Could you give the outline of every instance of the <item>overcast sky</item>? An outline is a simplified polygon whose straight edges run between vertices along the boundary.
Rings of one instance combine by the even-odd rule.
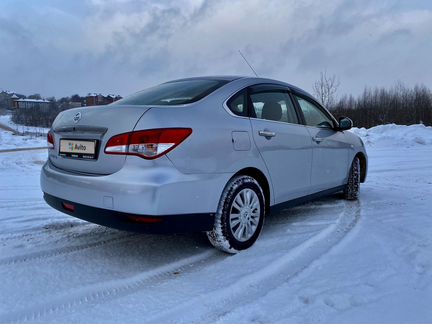
[[[308,0],[229,0],[225,1],[175,0],[170,1],[104,0],[0,0],[0,89],[7,89],[28,95],[32,93],[58,97],[78,93],[83,96],[89,92],[115,93],[126,95],[149,86],[172,79],[191,76],[232,74],[251,75],[251,71],[238,54],[238,49],[243,52],[260,76],[271,77],[291,83],[310,91],[321,70],[337,75],[341,83],[339,94],[361,92],[365,86],[391,86],[399,79],[409,85],[423,83],[432,88],[432,1],[428,0],[328,0],[324,1]]]

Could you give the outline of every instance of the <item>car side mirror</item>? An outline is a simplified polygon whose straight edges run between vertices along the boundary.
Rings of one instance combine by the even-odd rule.
[[[352,128],[353,127],[353,123],[351,119],[347,117],[342,117],[340,118],[339,119],[339,130],[348,130]]]

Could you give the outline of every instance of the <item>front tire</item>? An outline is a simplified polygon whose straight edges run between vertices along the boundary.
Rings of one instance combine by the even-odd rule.
[[[346,186],[344,190],[344,198],[348,200],[357,200],[359,195],[360,187],[360,161],[358,157],[355,157],[352,163],[348,177],[348,181]]]
[[[222,251],[233,254],[248,248],[253,245],[259,236],[263,225],[265,214],[265,200],[262,188],[256,180],[249,176],[236,176],[228,182],[222,194],[215,217],[215,221],[213,230],[207,233],[207,237],[213,246]]]

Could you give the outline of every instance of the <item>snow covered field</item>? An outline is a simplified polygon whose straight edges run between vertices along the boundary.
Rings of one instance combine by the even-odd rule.
[[[0,130],[0,151],[5,150],[10,150],[24,148],[46,147],[47,143],[46,136],[25,136],[15,135],[9,132],[4,132]]]
[[[0,118],[0,150],[6,150],[22,148],[39,147],[46,147],[46,135],[49,129],[45,128],[24,126],[13,123],[10,115],[2,115]],[[32,133],[26,136],[21,136],[13,134],[7,131],[3,131],[1,127],[3,125],[15,130],[17,134],[26,133]]]
[[[369,152],[369,171],[366,183],[362,185],[360,199],[356,202],[342,201],[338,195],[284,211],[267,219],[261,237],[252,248],[233,257],[212,249],[202,234],[159,236],[121,232],[81,221],[52,210],[44,203],[39,187],[39,171],[46,157],[46,151],[0,152],[0,322],[237,322],[432,322],[432,153],[432,128],[420,125],[408,126],[385,125],[368,130],[358,129],[352,130],[362,136]],[[4,145],[5,132],[1,132],[0,147]]]
[[[16,124],[11,120],[11,116],[12,115],[9,114],[5,115],[1,115],[0,118],[0,123],[10,127],[10,128],[14,129],[19,133],[36,133],[42,135],[43,138],[49,130],[49,128],[37,127],[31,126],[27,126]]]

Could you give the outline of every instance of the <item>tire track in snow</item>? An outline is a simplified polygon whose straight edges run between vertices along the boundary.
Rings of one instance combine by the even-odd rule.
[[[65,235],[69,234],[72,235],[74,234],[80,237],[94,236],[95,234],[99,234],[103,233],[103,230],[96,230],[86,233],[72,233],[71,230],[83,229],[89,229],[96,224],[85,222],[80,222],[66,221],[64,222],[54,222],[45,224],[41,226],[36,226],[17,230],[11,233],[0,233],[0,243],[12,241],[14,240],[19,241],[23,239],[40,239],[38,238],[46,239],[47,233],[51,230],[55,230],[57,234]],[[11,218],[12,221],[15,218]]]
[[[251,274],[242,277],[234,283],[223,288],[190,299],[160,314],[147,318],[145,322],[156,322],[160,323],[174,322],[213,322],[217,321],[235,309],[256,300],[299,274],[341,242],[356,224],[360,216],[360,208],[357,202],[345,204],[344,210],[339,216],[337,221],[324,229],[314,236],[306,240],[266,266]]]
[[[131,235],[96,241],[80,245],[70,246],[66,246],[61,248],[35,252],[19,256],[13,257],[8,257],[0,260],[0,266],[9,266],[32,261],[42,261],[54,257],[61,256],[76,252],[81,251],[88,249],[95,248],[108,244],[114,243],[116,242],[129,240],[138,234],[131,234]]]
[[[282,257],[275,260],[265,267],[258,271],[241,279],[234,284],[215,290],[208,294],[193,298],[159,315],[145,319],[150,322],[169,322],[174,318],[178,321],[215,321],[231,310],[253,300],[306,269],[312,262],[318,259],[340,241],[355,224],[358,216],[346,209],[338,217],[337,221],[309,239],[305,240]],[[227,257],[214,249],[200,254],[190,257],[126,279],[113,280],[92,285],[72,291],[65,295],[59,296],[45,303],[36,305],[1,316],[0,322],[36,322],[47,316],[51,317],[61,313],[70,313],[81,308],[103,303],[136,293],[150,285],[156,287],[168,280],[177,279],[176,273],[180,272],[184,275],[206,267]],[[306,253],[306,262],[298,262],[303,258]],[[291,263],[298,263],[296,267],[290,268]],[[240,295],[242,302],[238,303]]]
[[[73,308],[89,304],[100,303],[133,293],[142,289],[150,283],[158,282],[175,277],[178,272],[185,272],[195,270],[206,265],[210,262],[219,260],[219,257],[226,257],[215,250],[209,250],[157,268],[134,276],[130,278],[113,280],[108,283],[104,282],[92,285],[70,292],[51,301],[46,304],[38,305],[34,305],[27,309],[13,312],[0,317],[0,322],[35,322],[45,316],[63,312],[71,311]]]
[[[1,209],[17,208],[22,209],[26,208],[31,210],[35,207],[46,207],[47,211],[49,209],[46,203],[42,200],[38,198],[36,199],[32,198],[34,199],[27,199],[23,201],[12,200],[8,199],[0,199],[1,205]],[[6,185],[6,189],[8,189],[7,187]]]

